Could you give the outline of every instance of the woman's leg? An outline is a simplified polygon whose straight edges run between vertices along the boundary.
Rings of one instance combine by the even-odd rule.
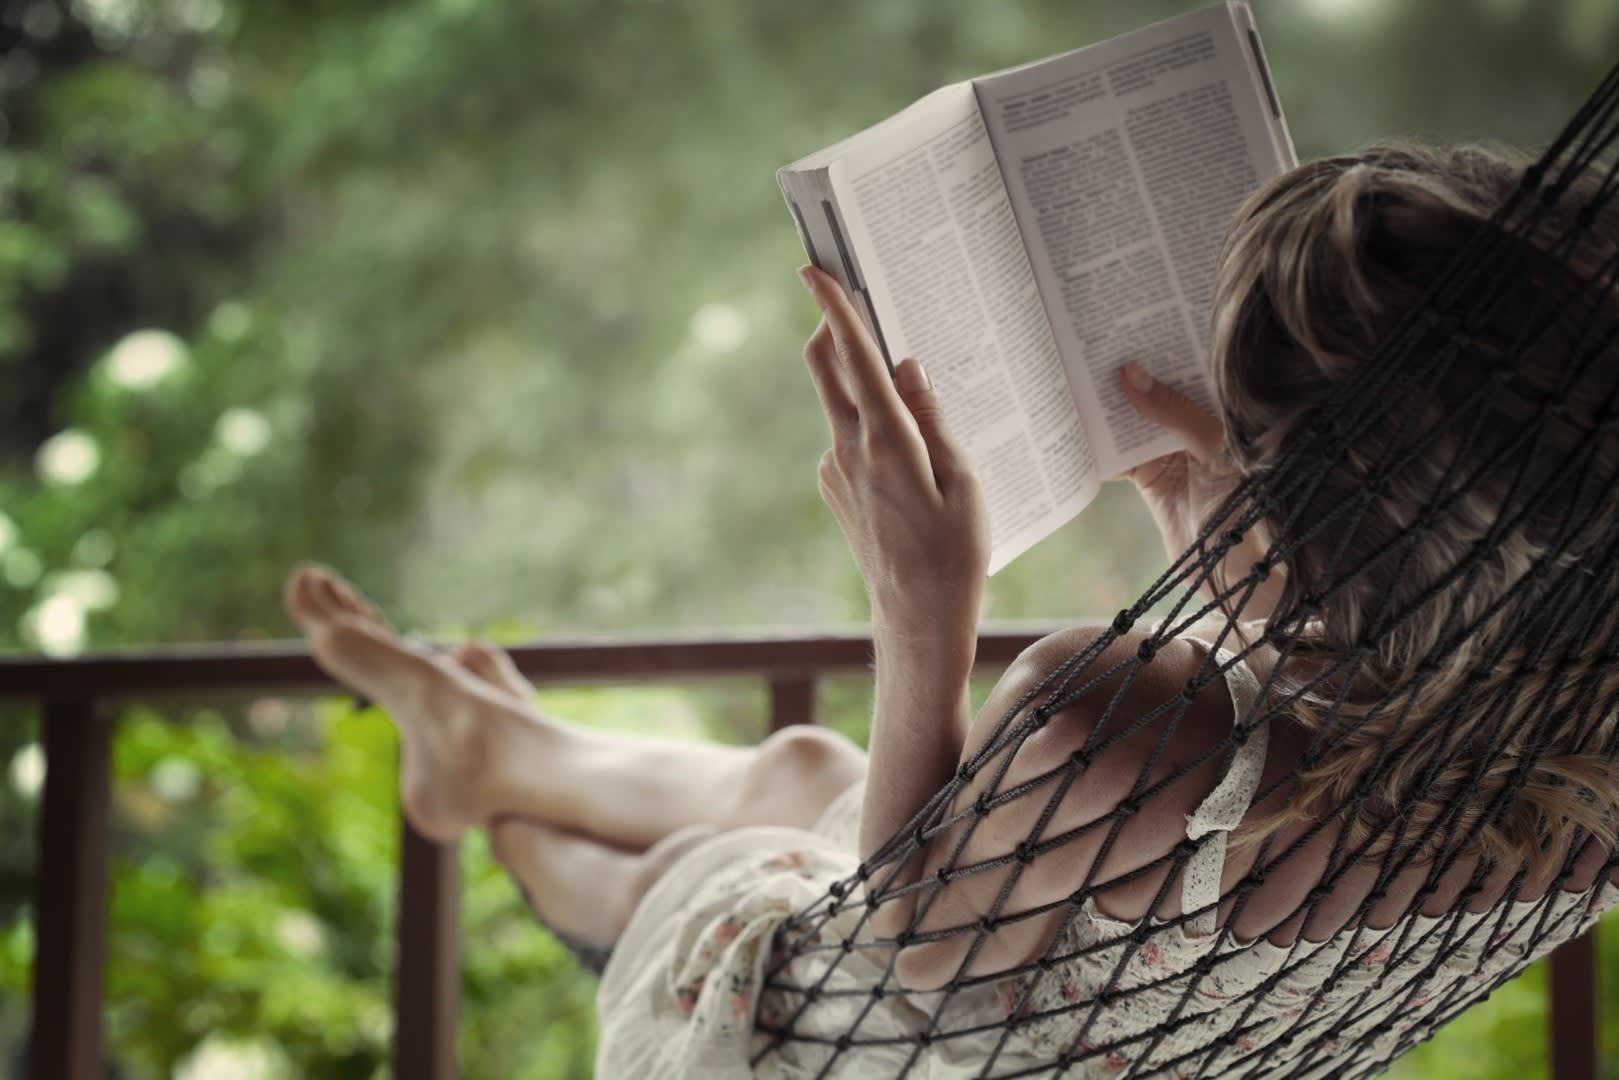
[[[617,942],[637,906],[661,874],[679,856],[720,831],[712,825],[694,825],[672,832],[644,852],[634,853],[604,845],[580,834],[522,819],[505,818],[489,826],[490,848],[497,861],[518,880],[528,901],[552,929],[596,947],[610,947]]]
[[[468,827],[507,818],[528,819],[632,853],[643,852],[668,835],[696,825],[723,829],[752,824],[811,825],[832,798],[864,774],[864,754],[845,739],[824,729],[788,730],[755,747],[734,747],[592,732],[557,723],[534,710],[525,685],[502,655],[489,650],[462,650],[461,660],[432,655],[400,641],[359,593],[327,571],[305,568],[288,580],[287,606],[308,637],[317,661],[333,676],[382,705],[400,728],[403,746],[401,795],[406,814],[426,835],[446,840]]]

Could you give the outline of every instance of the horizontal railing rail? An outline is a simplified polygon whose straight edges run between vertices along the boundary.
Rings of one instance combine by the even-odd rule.
[[[107,706],[118,701],[334,687],[301,644],[254,643],[113,651],[66,660],[25,657],[0,658],[0,698],[38,703],[47,768],[40,815],[34,892],[35,946],[29,1070],[34,1080],[90,1080],[103,1074],[102,973],[105,955],[113,719]],[[818,680],[823,676],[869,671],[873,643],[865,631],[806,634],[765,633],[557,641],[508,649],[520,671],[539,684],[592,684],[636,681],[679,682],[736,677],[763,679],[769,689],[769,730],[815,721]],[[401,1080],[448,1080],[457,1074],[453,1048],[459,1006],[458,877],[456,846],[431,843],[403,822],[394,1000],[393,1071]],[[1553,952],[1551,969],[1551,1054],[1554,1080],[1598,1080],[1597,985],[1594,943],[1590,934]],[[1051,627],[1009,624],[981,634],[977,658],[984,669],[1002,668]]]

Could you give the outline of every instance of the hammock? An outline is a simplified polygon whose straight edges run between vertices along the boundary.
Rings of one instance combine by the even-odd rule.
[[[1619,66],[1614,69],[1494,215],[1383,339],[1374,356],[1323,402],[1262,475],[1247,478],[1168,571],[1101,634],[1004,715],[978,754],[877,854],[778,930],[763,986],[788,1003],[784,1015],[758,1020],[755,1066],[774,1053],[817,1062],[827,1077],[855,1050],[883,1046],[909,1075],[927,1048],[984,1033],[983,1014],[952,1009],[951,1001],[1016,976],[994,1052],[960,1076],[1090,1075],[1099,1062],[1118,1076],[1370,1076],[1595,916],[1592,898],[1619,864],[1619,856],[1583,825],[1564,824],[1555,881],[1538,900],[1520,898],[1524,868],[1484,914],[1463,911],[1500,866],[1487,847],[1445,916],[1401,917],[1387,935],[1368,930],[1368,915],[1398,874],[1427,871],[1406,915],[1413,915],[1488,832],[1510,830],[1520,797],[1557,755],[1588,754],[1619,764],[1619,535],[1599,527],[1619,504],[1619,328],[1611,314],[1619,256],[1604,254],[1595,273],[1568,271],[1571,288],[1540,297],[1515,342],[1488,331],[1488,315],[1550,257],[1571,268],[1598,213],[1619,192]],[[1249,735],[1304,705],[1319,719],[1302,763],[1311,767],[1342,751],[1372,718],[1387,727],[1354,787],[1297,842],[1262,841],[1254,868],[1214,901],[1101,936],[1066,934],[1090,902],[1111,888],[1171,867],[1152,905],[1155,913],[1198,849],[1189,839],[1152,865],[1102,880],[1102,853],[1071,895],[1040,913],[1063,912],[1062,929],[1039,959],[993,975],[966,973],[991,934],[1032,914],[1006,910],[1013,883],[1040,860],[1063,859],[1066,846],[1101,829],[1104,855],[1133,811],[1197,767],[1216,759],[1223,778]],[[1223,1001],[1221,969],[1242,953],[1231,931],[1256,888],[1329,827],[1338,826],[1323,873],[1296,911],[1306,926],[1351,871],[1375,870],[1375,884],[1342,929],[1349,942],[1324,965],[1301,927],[1273,974]],[[1280,673],[1290,658],[1308,655],[1311,618],[1378,566],[1410,579],[1415,542],[1483,489],[1498,512],[1454,565],[1422,568],[1424,588],[1410,596],[1390,588],[1368,609],[1353,652],[1303,682]],[[1196,696],[1266,642],[1281,659],[1221,746],[1164,780],[1149,776]],[[1046,824],[1101,751],[1166,715],[1165,730],[1129,795],[1114,812],[1071,834],[1046,835]],[[1340,565],[1370,506],[1444,437],[1460,448],[1436,474],[1422,514],[1356,565]],[[1079,752],[1041,778],[1002,787],[1017,751],[1056,714],[1111,679],[1122,681]],[[1196,622],[1216,619],[1219,649],[1175,695],[1147,712],[1120,702],[1159,649]],[[1410,683],[1373,700],[1352,689],[1365,660],[1427,606],[1444,613],[1442,633]],[[1399,790],[1442,794],[1439,814],[1412,815],[1384,795],[1411,735],[1401,724],[1440,672],[1453,689],[1423,731],[1439,749]],[[896,946],[961,936],[970,940],[959,969],[942,989],[912,994],[894,974]],[[1300,572],[1262,630],[1233,617],[1265,578],[1313,537],[1343,537],[1324,564]],[[1015,850],[993,861],[957,862],[975,828],[1020,800],[1041,800],[1035,828]],[[1006,876],[992,910],[975,924],[923,931],[925,914],[965,877],[992,870]],[[1532,530],[1542,553],[1480,611],[1448,600],[1479,585],[1503,537]],[[1171,935],[1201,923],[1215,937],[1191,970],[1143,976],[1141,960]],[[1515,359],[1553,332],[1566,336],[1568,361],[1557,386],[1527,386]],[[1081,995],[1049,985],[1078,951],[1110,958],[1111,976]],[[1107,1012],[1144,994],[1173,1004],[1148,1030],[1109,1034]],[[1262,516],[1279,535],[1239,581],[1220,572],[1233,548]],[[835,988],[833,971],[873,948],[887,951],[885,976],[857,990]],[[867,925],[876,906],[910,892],[917,898],[908,933],[882,938]],[[854,997],[859,1020],[832,1034],[810,1024],[816,1000],[837,992]],[[1373,425],[1398,434],[1353,463],[1363,481],[1350,491],[1324,487]],[[901,993],[927,1017],[913,1034],[869,1021],[879,1000]],[[893,884],[933,838],[959,834],[943,867],[905,885]],[[1130,659],[1102,667],[1103,652],[1164,604],[1169,611]],[[1455,411],[1436,422],[1420,406],[1442,382],[1469,387]],[[1174,1051],[1176,1031],[1195,1023],[1220,1031],[1190,1052]],[[1011,1051],[1014,1034],[1043,1031],[1048,1051],[1037,1061]],[[1582,856],[1605,860],[1593,886],[1564,890]],[[1298,790],[1298,770],[1258,790],[1252,804]],[[1492,947],[1508,939],[1523,947],[1504,968]],[[852,932],[828,937],[835,918],[859,911]],[[1218,930],[1212,924],[1219,901],[1234,905]]]

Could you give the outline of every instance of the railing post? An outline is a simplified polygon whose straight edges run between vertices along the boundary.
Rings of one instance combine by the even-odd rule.
[[[814,676],[807,677],[774,678],[769,681],[769,730],[773,733],[796,724],[811,724],[815,723],[816,701],[816,680]]]
[[[38,829],[33,913],[35,933],[29,1061],[32,1080],[98,1080],[104,1074],[101,1012],[106,933],[109,836],[111,722],[89,701],[47,701],[41,712],[47,770]]]
[[[432,843],[402,819],[402,833],[395,975],[395,1022],[393,1040],[393,1076],[398,1080],[452,1080],[457,1076],[456,1045],[460,986],[458,845]]]
[[[1598,1080],[1599,1071],[1598,996],[1595,933],[1594,927],[1580,937],[1559,946],[1551,954],[1550,1038],[1553,1080]]]

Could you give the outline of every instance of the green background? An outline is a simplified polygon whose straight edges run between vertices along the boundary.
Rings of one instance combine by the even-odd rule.
[[[277,594],[287,568],[309,557],[343,566],[408,628],[446,638],[849,625],[863,617],[863,590],[813,482],[825,430],[797,353],[815,318],[792,273],[801,253],[773,180],[773,168],[888,114],[939,84],[1091,41],[1197,5],[1159,0],[837,0],[791,5],[770,0],[12,0],[0,21],[0,648],[68,655],[103,646],[288,637]],[[107,1025],[118,1076],[371,1078],[385,1073],[397,831],[393,733],[385,718],[332,701],[247,697],[129,707],[119,728]],[[1296,142],[1306,158],[1392,134],[1536,144],[1550,137],[1619,53],[1619,6],[1605,0],[1261,0],[1255,5]],[[592,985],[528,919],[478,837],[463,845],[465,996],[459,1046],[467,1078],[589,1076]],[[1129,492],[1109,490],[1090,511],[993,581],[988,616],[1049,621],[1117,611],[1163,567],[1156,534]],[[0,1075],[14,1069],[26,1018],[31,938],[28,905],[40,763],[32,710],[7,706],[0,729]],[[1515,981],[1400,1067],[1405,1076],[1526,1078],[1546,1074],[1543,973]],[[547,692],[547,707],[586,724],[743,742],[761,734],[762,690],[730,685]],[[836,681],[822,695],[828,720],[859,735],[870,705],[867,686]],[[1619,1001],[1619,933],[1603,940],[1608,1002]],[[1619,1024],[1608,1024],[1606,1075],[1619,1078]]]

